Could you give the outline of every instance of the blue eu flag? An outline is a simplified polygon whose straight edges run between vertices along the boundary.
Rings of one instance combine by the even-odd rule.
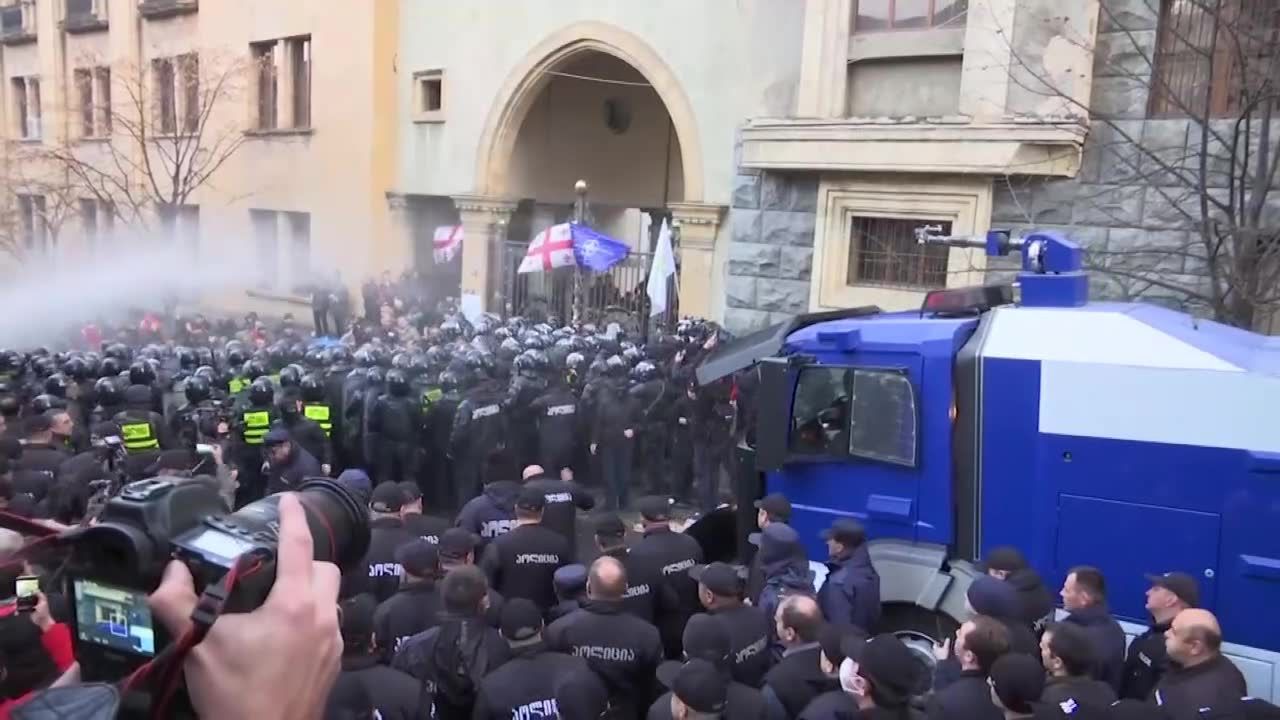
[[[629,250],[627,244],[597,232],[583,224],[571,223],[571,235],[576,263],[581,267],[597,272],[603,272],[627,257]]]

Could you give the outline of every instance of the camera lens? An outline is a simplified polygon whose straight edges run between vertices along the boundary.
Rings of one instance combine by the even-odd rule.
[[[309,529],[313,539],[315,560],[333,562],[343,569],[362,560],[367,550],[370,536],[367,513],[345,487],[329,479],[312,479],[301,483],[296,492],[305,512]],[[247,529],[265,528],[279,523],[279,495],[272,495],[242,508],[230,516],[227,520]]]

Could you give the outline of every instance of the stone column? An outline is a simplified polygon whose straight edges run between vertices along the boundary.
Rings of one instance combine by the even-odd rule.
[[[716,238],[724,206],[700,203],[669,203],[668,208],[672,213],[674,222],[679,223],[680,272],[679,277],[679,309],[682,316],[710,318],[712,310],[712,280],[714,276],[714,254]]]
[[[462,295],[474,294],[480,298],[482,308],[486,310],[499,311],[494,300],[495,288],[491,279],[491,257],[499,222],[508,223],[516,207],[516,202],[495,197],[464,195],[452,197],[460,216],[463,227],[461,286]]]
[[[839,118],[846,116],[847,74],[849,55],[849,38],[852,26],[852,0],[808,0],[805,9],[799,86],[797,92],[796,116],[803,118]]]

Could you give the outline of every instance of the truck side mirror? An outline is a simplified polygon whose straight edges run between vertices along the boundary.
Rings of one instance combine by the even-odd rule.
[[[787,457],[791,426],[792,402],[800,367],[790,358],[767,358],[759,361],[758,368],[760,379],[756,417],[756,468],[759,473],[782,469]]]

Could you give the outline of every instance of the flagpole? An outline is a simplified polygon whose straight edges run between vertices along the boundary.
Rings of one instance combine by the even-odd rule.
[[[573,279],[572,317],[574,325],[582,322],[583,310],[583,288],[581,267],[575,261]],[[588,185],[585,180],[580,179],[575,183],[574,190],[576,196],[573,214],[573,222],[579,224],[585,223]]]

